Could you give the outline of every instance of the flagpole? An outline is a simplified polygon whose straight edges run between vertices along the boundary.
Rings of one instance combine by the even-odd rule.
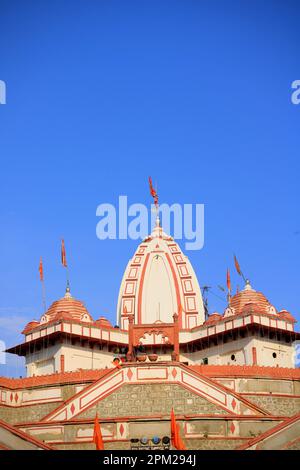
[[[42,298],[44,310],[44,312],[45,314],[47,309],[46,306],[46,296],[45,283],[43,278],[42,283]]]
[[[228,268],[227,270],[227,287],[228,291],[227,298],[228,303],[230,303],[231,297],[231,283],[230,272]]]
[[[45,313],[46,311],[46,294],[44,278],[44,274],[42,257],[40,258],[39,269],[40,279],[42,286],[42,300],[44,311]]]
[[[66,278],[67,288],[70,289],[70,285],[69,274],[69,270],[68,266],[64,267],[66,268]]]
[[[70,289],[69,272],[67,260],[66,256],[66,252],[65,247],[64,240],[62,237],[61,244],[61,261],[63,266],[66,270],[66,289],[69,293]]]

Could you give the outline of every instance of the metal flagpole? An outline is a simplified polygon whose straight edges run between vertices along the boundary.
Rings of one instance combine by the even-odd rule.
[[[42,294],[43,302],[44,312],[45,314],[47,310],[46,303],[46,296],[45,283],[43,279],[42,284]]]
[[[39,266],[40,280],[42,284],[42,299],[44,311],[44,314],[46,311],[46,292],[45,287],[44,276],[43,265],[42,258],[41,256]]]
[[[64,241],[64,239],[62,239],[61,242],[61,261],[64,268],[65,266],[66,270],[66,275],[67,291],[70,291],[69,271],[67,263],[65,246]]]

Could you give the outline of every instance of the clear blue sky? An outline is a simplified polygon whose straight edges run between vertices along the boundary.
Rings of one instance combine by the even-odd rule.
[[[95,319],[104,314],[115,323],[117,295],[123,271],[136,246],[135,241],[99,241],[96,237],[96,207],[103,202],[116,203],[119,195],[128,195],[129,202],[150,203],[147,179],[149,174],[158,182],[161,202],[205,203],[205,245],[202,251],[188,253],[201,283],[215,286],[225,283],[226,269],[231,267],[234,286],[240,281],[234,271],[231,253],[236,252],[242,267],[256,289],[261,290],[278,309],[286,308],[300,320],[299,275],[300,220],[299,213],[299,139],[300,107],[291,104],[291,83],[300,77],[299,57],[300,23],[299,4],[295,1],[191,1],[115,1],[6,1],[0,0],[0,79],[7,83],[7,105],[0,105],[0,144],[1,166],[0,204],[0,336],[9,346],[21,341],[19,333],[24,324],[42,313],[41,290],[38,274],[39,257],[43,255],[48,304],[64,294],[65,274],[60,264],[60,237],[65,238],[73,295],[84,301]],[[0,365],[0,375],[21,373],[21,366],[11,358],[6,366]],[[210,311],[223,310],[225,303],[211,294],[209,298]]]

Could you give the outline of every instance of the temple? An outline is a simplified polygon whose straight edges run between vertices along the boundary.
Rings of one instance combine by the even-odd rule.
[[[23,330],[24,342],[8,349],[8,353],[25,357],[27,377],[18,379],[0,377],[0,448],[81,449],[94,449],[93,437],[93,422],[96,412],[99,416],[105,449],[156,448],[170,448],[170,412],[173,407],[186,447],[190,449],[300,449],[300,370],[295,367],[294,346],[300,335],[295,329],[295,318],[286,310],[277,310],[263,294],[246,281],[243,290],[228,298],[228,304],[223,312],[207,315],[198,280],[190,261],[173,238],[164,232],[158,215],[151,234],[140,243],[125,269],[118,296],[115,327],[104,317],[94,319],[83,303],[75,299],[68,286],[63,297],[53,303],[38,321],[30,321]]]

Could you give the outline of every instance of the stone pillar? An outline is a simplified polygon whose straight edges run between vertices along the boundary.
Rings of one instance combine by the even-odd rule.
[[[126,357],[129,362],[133,361],[133,331],[134,319],[134,315],[132,314],[128,314],[128,351]]]
[[[252,347],[252,365],[257,365],[257,354],[256,347]]]
[[[175,312],[173,316],[174,324],[174,349],[172,355],[172,360],[175,361],[179,361],[179,329],[178,314],[176,313]]]

